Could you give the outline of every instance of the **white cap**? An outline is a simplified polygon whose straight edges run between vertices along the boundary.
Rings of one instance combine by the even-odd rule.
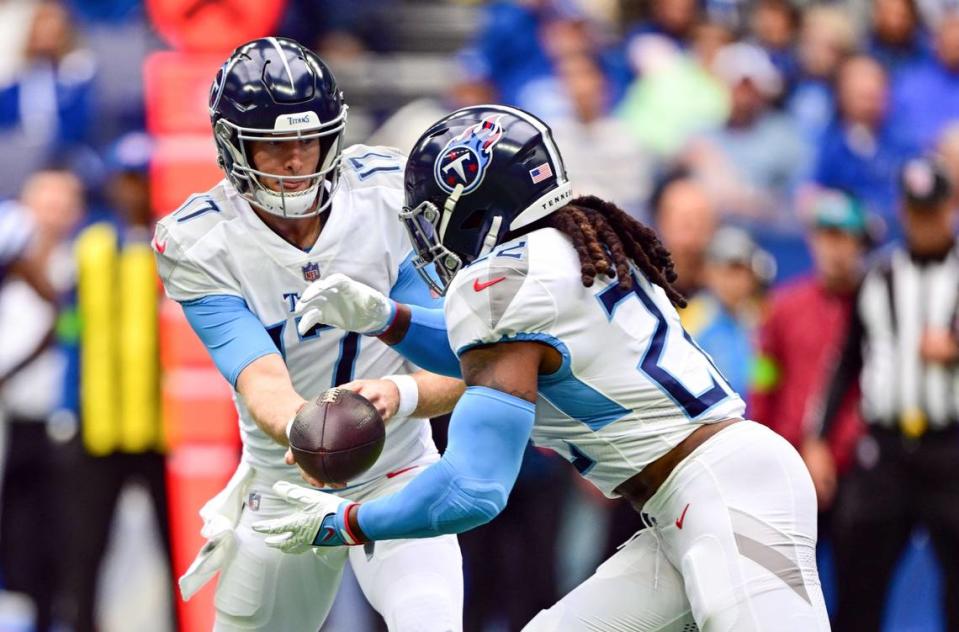
[[[713,65],[713,72],[730,86],[735,86],[745,80],[751,81],[759,91],[769,98],[775,97],[780,93],[782,86],[780,75],[767,54],[763,49],[755,45],[743,42],[737,42],[723,47],[717,52]]]

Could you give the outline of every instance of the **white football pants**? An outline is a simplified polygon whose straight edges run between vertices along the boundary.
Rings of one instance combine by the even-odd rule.
[[[329,613],[340,582],[347,558],[368,601],[384,618],[391,632],[460,632],[462,628],[463,587],[461,554],[456,536],[448,535],[435,538],[376,542],[371,557],[363,546],[319,548],[299,555],[289,555],[266,546],[262,536],[251,529],[252,523],[289,514],[291,507],[272,493],[273,478],[254,476],[249,488],[256,501],[247,502],[235,531],[237,542],[236,552],[221,570],[215,594],[216,618],[214,632],[316,632]],[[354,501],[368,500],[402,489],[423,467],[365,485],[362,492],[343,493]],[[423,459],[422,466],[437,459],[434,455]]]
[[[700,446],[676,468],[643,508],[649,525],[597,569],[596,573],[549,609],[543,611],[524,628],[528,632],[695,632],[820,632],[830,630],[815,561],[817,507],[814,489],[807,469],[796,451],[786,441],[763,425],[745,420],[721,431]]]

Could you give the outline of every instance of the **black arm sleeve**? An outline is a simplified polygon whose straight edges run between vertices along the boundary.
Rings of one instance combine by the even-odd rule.
[[[862,344],[865,331],[859,309],[859,293],[857,292],[851,312],[850,321],[844,344],[834,371],[828,384],[819,425],[819,436],[827,437],[832,428],[847,392],[859,377],[863,365]]]

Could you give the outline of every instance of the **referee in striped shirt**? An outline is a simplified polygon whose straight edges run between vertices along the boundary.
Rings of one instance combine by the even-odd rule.
[[[858,379],[862,390],[861,410],[868,429],[856,449],[856,465],[841,485],[835,508],[834,525],[838,599],[834,628],[846,632],[878,632],[892,573],[914,527],[922,523],[928,530],[943,572],[947,630],[959,630],[959,328],[959,255],[954,234],[955,209],[951,205],[951,186],[943,170],[933,160],[917,159],[906,163],[900,173],[905,244],[895,246],[868,271],[858,292],[846,342],[825,399],[820,436],[827,436],[847,389]]]

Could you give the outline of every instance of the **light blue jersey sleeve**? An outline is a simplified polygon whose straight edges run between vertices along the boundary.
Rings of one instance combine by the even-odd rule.
[[[411,251],[400,265],[397,279],[390,292],[390,298],[399,303],[419,306],[432,309],[443,309],[444,299],[433,294],[416,269],[413,263],[414,253]]]
[[[448,446],[441,459],[426,469],[398,493],[363,503],[357,515],[360,527],[370,540],[417,538],[467,531],[491,520],[502,511],[520,470],[524,452],[533,428],[535,413],[534,404],[503,392],[482,386],[473,386],[468,388],[454,409],[449,428]]]
[[[392,347],[398,352],[418,366],[432,372],[453,377],[460,377],[460,368],[458,359],[449,346],[444,316],[444,299],[433,295],[412,263],[413,253],[411,252],[400,266],[398,278],[390,293],[390,298],[399,303],[405,304],[411,309],[411,321],[407,333],[402,341]]]
[[[279,352],[260,320],[252,313],[243,299],[232,295],[212,295],[181,303],[188,322],[204,344],[222,375],[235,387],[238,376],[252,361],[269,354]]]

